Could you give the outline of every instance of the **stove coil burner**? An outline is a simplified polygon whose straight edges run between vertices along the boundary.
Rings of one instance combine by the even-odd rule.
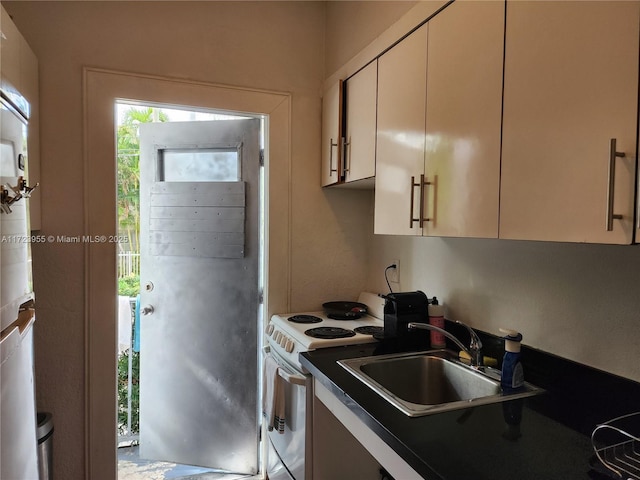
[[[383,327],[375,326],[362,326],[354,329],[355,332],[359,334],[376,336],[374,335],[383,335],[384,333],[384,329]]]
[[[321,318],[311,315],[295,315],[288,318],[288,321],[295,323],[307,324],[314,323],[319,323],[323,321]]]
[[[305,334],[312,337],[322,339],[330,339],[345,338],[355,336],[355,332],[352,330],[345,329],[338,327],[317,327],[305,331]]]

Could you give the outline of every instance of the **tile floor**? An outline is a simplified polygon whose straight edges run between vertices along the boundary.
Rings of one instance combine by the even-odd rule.
[[[238,474],[232,474],[201,467],[182,465],[166,462],[151,461],[140,459],[138,453],[138,446],[124,447],[118,448],[118,480],[260,480],[261,476],[257,476]]]

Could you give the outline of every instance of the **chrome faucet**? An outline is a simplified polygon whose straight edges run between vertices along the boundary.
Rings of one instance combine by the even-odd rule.
[[[481,352],[482,342],[476,333],[472,328],[460,321],[455,321],[455,323],[464,327],[469,331],[470,337],[470,343],[468,348],[458,340],[455,336],[443,329],[427,323],[411,322],[407,325],[408,329],[423,329],[436,331],[442,334],[454,342],[458,347],[469,355],[471,359],[471,366],[475,368],[481,367],[483,357]]]

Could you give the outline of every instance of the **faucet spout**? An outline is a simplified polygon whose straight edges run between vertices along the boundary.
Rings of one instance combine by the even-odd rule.
[[[469,355],[471,359],[471,367],[482,367],[482,352],[481,354],[482,342],[476,333],[472,328],[460,321],[455,321],[455,323],[464,327],[469,331],[470,337],[470,342],[469,347],[466,347],[457,337],[445,330],[436,326],[427,323],[411,322],[407,325],[408,329],[421,329],[437,331],[455,343],[458,347]]]

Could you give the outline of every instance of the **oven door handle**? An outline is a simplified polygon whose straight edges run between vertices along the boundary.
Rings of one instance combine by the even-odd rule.
[[[304,386],[306,383],[306,379],[304,376],[296,374],[291,374],[286,372],[282,367],[278,369],[279,376],[287,382],[291,384]]]
[[[307,378],[305,376],[293,373],[287,372],[288,369],[282,365],[274,355],[270,353],[272,351],[268,345],[263,347],[263,351],[265,355],[271,355],[276,361],[280,367],[278,371],[279,376],[287,382],[291,384],[305,386]]]

